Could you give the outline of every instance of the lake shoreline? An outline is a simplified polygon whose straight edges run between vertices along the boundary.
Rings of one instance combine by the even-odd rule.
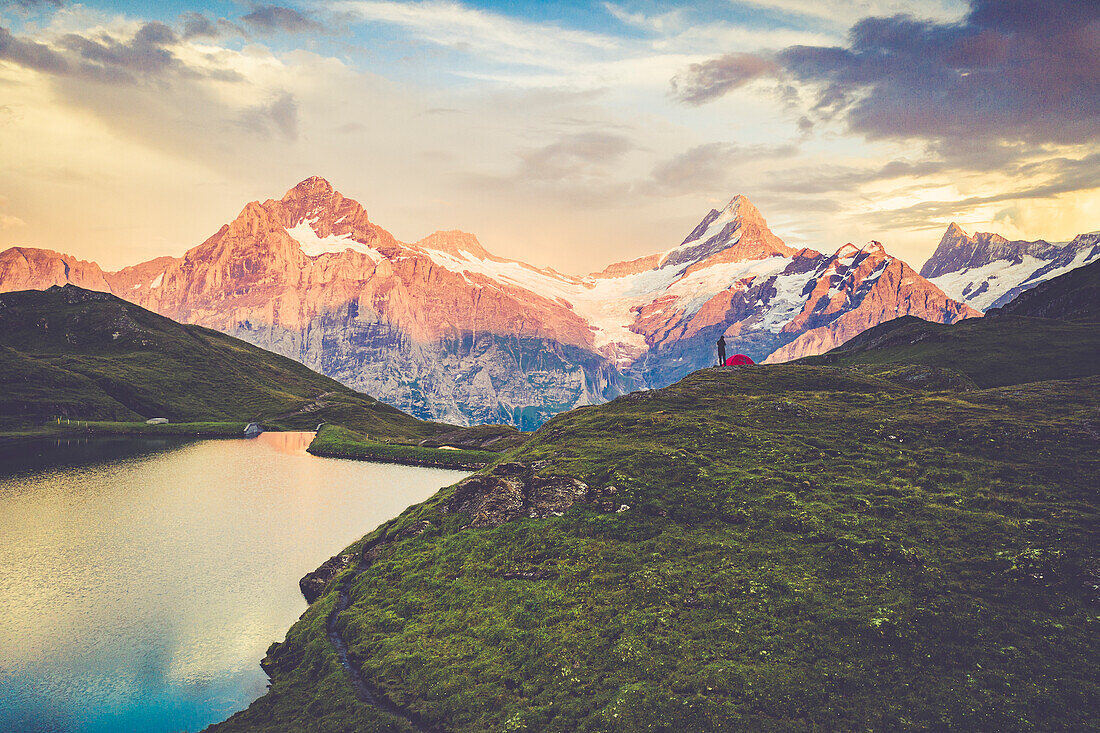
[[[379,462],[410,466],[467,470],[479,470],[495,462],[502,454],[492,451],[438,448],[414,445],[377,442],[346,428],[334,425],[325,425],[319,431],[307,450],[310,454],[325,457]]]
[[[166,733],[176,730],[201,730],[246,708],[265,691],[270,679],[256,663],[306,608],[299,586],[300,573],[368,530],[390,520],[467,474],[390,465],[317,460],[305,453],[313,432],[272,431],[250,440],[215,440],[182,435],[57,435],[7,448],[9,475],[0,475],[0,530],[9,541],[0,556],[6,587],[15,590],[0,625],[7,666],[17,671],[0,681],[0,730],[49,730],[96,733],[124,729]],[[40,591],[38,572],[44,568],[51,581]]]
[[[247,422],[215,422],[171,423],[150,425],[143,422],[75,421],[71,423],[58,425],[53,423],[38,427],[0,431],[0,446],[9,446],[54,439],[121,436],[136,437],[172,437],[243,438]]]

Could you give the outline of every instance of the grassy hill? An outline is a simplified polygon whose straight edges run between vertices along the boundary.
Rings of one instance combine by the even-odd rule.
[[[1002,315],[964,320],[952,325],[938,324],[907,316],[875,326],[828,353],[799,360],[803,364],[839,366],[904,364],[917,364],[956,371],[970,378],[980,387],[992,387],[1043,380],[1076,378],[1100,373],[1100,323],[1078,323],[1046,318]]]
[[[870,328],[829,353],[799,360],[803,364],[842,366],[865,365],[865,371],[877,372],[898,364],[920,365],[957,372],[983,388],[1046,380],[1100,375],[1100,261],[1041,284],[983,318],[968,319],[952,325],[932,323],[908,315]]]
[[[555,417],[495,467],[407,511],[343,552],[346,566],[264,662],[273,680],[271,692],[215,731],[439,729],[460,731],[542,730],[1081,729],[1099,713],[1097,610],[1099,577],[1100,377],[961,392],[919,390],[855,370],[796,365],[704,369],[665,389],[636,394]],[[372,694],[385,696],[405,718],[364,702],[350,681],[330,632],[347,647],[347,658]]]
[[[1100,676],[1096,671],[1100,593],[1100,395],[1095,332],[1079,289],[1055,283],[1047,292],[1087,316],[1076,324],[1030,314],[1058,312],[1036,298],[1023,311],[944,327],[900,318],[826,356],[845,367],[805,364],[704,369],[671,386],[560,414],[492,465],[378,528],[306,577],[316,600],[263,662],[273,681],[269,693],[212,731],[518,731],[1083,730],[1100,716]]]
[[[156,416],[179,422],[257,421],[284,429],[313,429],[320,422],[339,423],[383,441],[415,442],[455,430],[454,426],[423,422],[309,369],[302,364],[209,329],[174,322],[108,294],[67,287],[0,294],[0,430],[15,432],[59,416],[84,420],[139,421]]]

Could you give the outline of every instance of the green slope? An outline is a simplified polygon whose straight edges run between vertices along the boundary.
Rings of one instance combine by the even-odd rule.
[[[1096,324],[1088,274],[1056,280],[1013,313],[946,326],[904,319],[881,325],[823,358],[775,366],[702,370],[667,388],[559,415],[491,467],[381,526],[310,576],[320,596],[264,661],[273,687],[249,708],[213,731],[482,730],[615,731],[800,730],[1076,730],[1090,728],[1100,713],[1098,606],[1100,602],[1100,430]],[[1031,317],[1061,313],[1060,303],[1078,322]]]
[[[326,632],[326,622],[346,586],[348,605],[334,625],[367,682],[428,727],[460,731],[1079,729],[1092,725],[1099,711],[1097,606],[1100,575],[1100,432],[1096,426],[1100,378],[951,393],[909,389],[871,375],[826,367],[779,365],[700,370],[674,386],[559,415],[489,472],[486,501],[478,511],[454,512],[476,484],[446,489],[347,549],[352,568],[342,571],[264,662],[273,678],[272,691],[216,731],[398,729],[408,724],[358,700]],[[519,475],[525,497],[547,477],[575,477],[589,492],[562,516],[532,519],[524,512],[494,527],[513,499],[503,479]]]
[[[0,294],[0,429],[11,431],[61,416],[79,419],[133,421],[161,415],[174,422],[255,421],[287,429],[313,429],[320,422],[340,423],[384,441],[415,442],[453,430],[453,426],[423,422],[315,372],[301,364],[210,329],[177,323],[107,294],[88,291],[68,285],[63,288]]]
[[[1019,295],[1014,301],[982,318],[968,319],[952,325],[931,323],[909,315],[874,326],[828,353],[798,360],[805,364],[878,367],[866,371],[883,371],[887,365],[912,364],[961,373],[983,388],[1054,379],[1068,379],[1100,374],[1100,261],[1058,277]]]
[[[1100,374],[1100,323],[1078,323],[1046,318],[1003,315],[970,319],[951,325],[933,323],[909,316],[893,320],[872,328],[826,354],[802,359],[798,363],[836,366],[904,364],[918,364],[956,371],[965,375],[982,388],[1054,379],[1066,379]]]

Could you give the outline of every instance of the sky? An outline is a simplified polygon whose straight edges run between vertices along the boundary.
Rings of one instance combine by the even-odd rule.
[[[0,248],[17,245],[56,249],[113,269],[196,246],[236,216],[248,201],[278,198],[301,179],[318,174],[365,207],[372,221],[409,243],[442,229],[471,231],[493,253],[578,275],[678,245],[705,214],[740,193],[756,203],[777,235],[790,245],[827,251],[875,239],[917,268],[931,254],[948,223],[1016,238],[1062,241],[1100,228],[1100,2],[1077,0],[709,0],[681,3],[622,0],[611,2],[337,0],[322,2],[0,0]]]

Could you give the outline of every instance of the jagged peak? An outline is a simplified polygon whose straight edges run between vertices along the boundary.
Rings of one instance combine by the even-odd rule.
[[[842,259],[850,257],[853,257],[861,251],[857,246],[851,243],[846,243],[837,250],[834,256],[838,259]]]
[[[319,176],[312,176],[305,179],[287,191],[282,200],[284,201],[293,200],[307,196],[320,194],[325,195],[335,193],[335,189],[328,180]]]
[[[761,212],[747,197],[742,194],[735,194],[722,212],[727,213],[742,220],[762,221],[763,219]]]
[[[837,260],[854,258],[861,254],[869,256],[887,256],[887,253],[882,243],[876,240],[871,240],[865,245],[861,247],[849,242],[840,247],[833,256]]]
[[[966,232],[955,222],[951,222],[948,226],[943,237],[967,237]]]

